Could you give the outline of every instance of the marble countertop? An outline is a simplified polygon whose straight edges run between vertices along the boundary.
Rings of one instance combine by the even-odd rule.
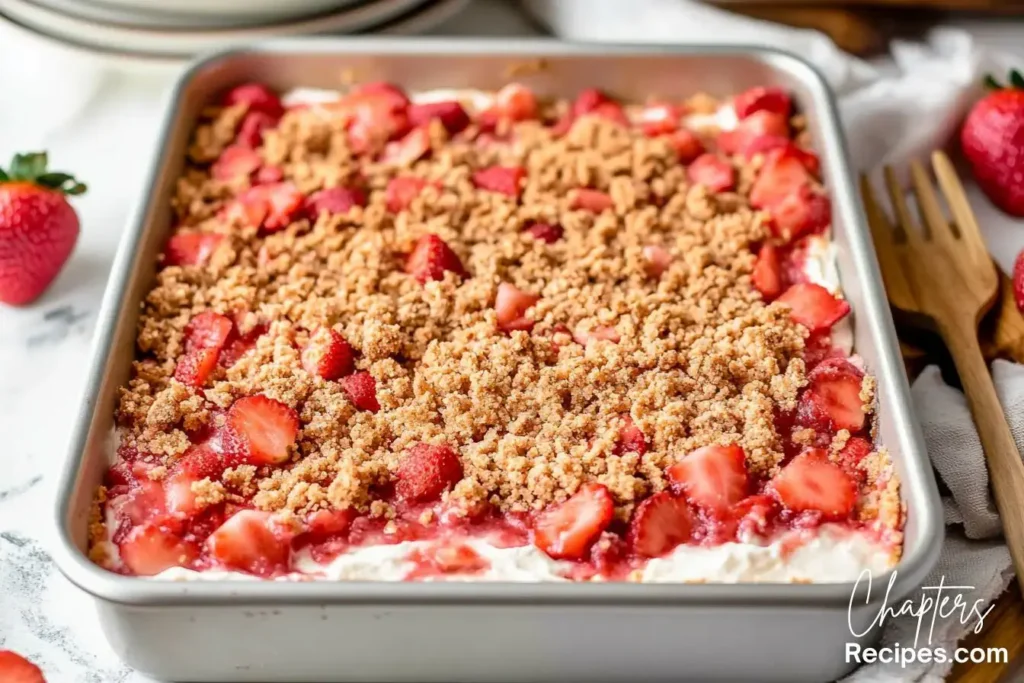
[[[90,340],[106,280],[131,207],[142,192],[141,180],[153,146],[167,80],[138,77],[107,77],[83,112],[58,128],[37,134],[29,124],[0,140],[0,160],[14,152],[47,148],[56,167],[71,170],[91,186],[88,194],[74,201],[83,223],[82,237],[70,262],[43,299],[25,310],[0,307],[0,506],[0,648],[15,650],[42,666],[50,683],[148,683],[152,680],[121,665],[103,638],[91,600],[61,576],[46,553],[53,535],[53,505],[56,474],[63,465],[68,436],[89,361]],[[522,35],[535,32],[513,9],[497,1],[475,1],[467,12],[437,32],[447,34]],[[984,25],[970,28],[977,34],[993,33],[993,42],[1019,48],[1021,29]]]

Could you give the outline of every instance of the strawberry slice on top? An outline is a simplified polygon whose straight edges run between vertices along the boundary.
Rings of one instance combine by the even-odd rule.
[[[180,266],[205,265],[225,237],[218,233],[176,232],[168,241],[163,254],[164,264],[170,266]]]
[[[343,389],[348,397],[357,408],[376,414],[381,408],[376,395],[376,379],[368,372],[362,371],[343,377],[340,381]]]
[[[728,161],[713,154],[708,153],[702,155],[693,161],[687,168],[687,175],[690,181],[695,184],[703,185],[713,192],[721,192],[734,189],[736,181],[735,169]]]
[[[540,300],[540,296],[524,292],[509,283],[502,283],[498,286],[495,303],[495,308],[497,315],[498,328],[504,331],[522,330],[527,331],[532,329],[534,321],[526,316],[526,311]]]
[[[615,448],[615,454],[620,455],[631,452],[641,456],[647,452],[647,443],[645,435],[633,421],[630,415],[627,414],[624,418],[624,422],[619,432],[619,438]]]
[[[844,359],[837,358],[823,361],[808,374],[808,385],[799,402],[797,416],[798,421],[819,429],[824,426],[833,431],[845,429],[855,433],[863,428],[866,418],[865,405],[862,396],[863,373]]]
[[[667,469],[666,473],[675,488],[689,500],[698,506],[711,511],[722,511],[741,500],[746,496],[749,485],[745,454],[742,448],[737,445],[720,446],[714,445],[697,449]]]
[[[771,300],[781,294],[783,285],[781,264],[776,247],[766,243],[760,248],[751,277],[755,288],[759,291],[766,300]]]
[[[476,187],[512,197],[518,197],[522,190],[522,182],[526,175],[525,169],[518,166],[494,166],[476,171],[472,174],[472,181]]]
[[[228,423],[247,443],[250,463],[260,465],[277,465],[286,462],[290,456],[290,449],[295,443],[299,429],[299,420],[294,410],[280,402],[263,395],[256,395],[237,399],[228,411]]]
[[[238,569],[258,576],[269,577],[282,573],[287,570],[290,554],[290,540],[284,532],[274,524],[270,513],[256,510],[243,509],[229,518],[208,537],[206,547],[212,559],[229,568]]]
[[[119,552],[122,562],[134,575],[151,576],[173,567],[188,566],[198,555],[198,548],[184,540],[168,528],[152,522],[133,528],[119,544]]]
[[[358,188],[335,187],[316,191],[305,199],[303,208],[306,216],[310,221],[315,221],[319,218],[320,214],[325,212],[329,214],[344,213],[356,206],[362,207],[366,205],[366,196],[364,191]]]
[[[385,191],[385,199],[388,210],[395,213],[406,209],[419,194],[431,183],[427,179],[411,176],[399,176],[388,181]]]
[[[438,500],[444,492],[454,486],[463,476],[463,469],[459,458],[449,446],[418,443],[409,449],[402,459],[396,473],[397,481],[395,491],[400,498],[408,501],[425,502]]]
[[[284,108],[279,96],[263,83],[246,83],[234,87],[225,94],[222,101],[225,106],[233,106],[245,103],[249,111],[255,111],[262,112],[274,118],[280,118],[284,113]]]
[[[826,518],[837,519],[849,517],[856,505],[857,489],[855,481],[836,464],[829,462],[823,451],[810,450],[798,455],[773,478],[770,485],[784,506],[793,512],[816,511]]]
[[[750,204],[756,208],[771,208],[810,182],[812,178],[800,157],[790,147],[769,152],[751,188],[750,195]]]
[[[320,327],[311,335],[307,344],[302,353],[301,360],[304,368],[308,372],[329,381],[335,380],[354,371],[354,352],[351,346],[339,332],[327,327]]]
[[[571,497],[559,505],[547,508],[538,515],[533,526],[534,544],[554,559],[584,559],[590,547],[611,522],[614,511],[614,501],[608,489],[602,484],[590,483],[584,485]]]
[[[413,104],[409,107],[407,112],[409,123],[414,126],[423,126],[427,124],[433,119],[438,119],[450,135],[454,135],[465,129],[470,124],[470,117],[460,103],[456,101],[440,101],[427,103]]]
[[[224,149],[211,167],[211,174],[214,179],[224,181],[230,181],[240,177],[249,177],[262,166],[263,161],[259,154],[251,148],[240,145],[233,145]]]
[[[789,306],[791,319],[807,328],[811,333],[826,331],[850,312],[850,305],[844,300],[838,298],[822,286],[814,283],[802,282],[790,286],[776,301]]]
[[[503,116],[512,121],[523,121],[537,118],[538,112],[538,103],[536,95],[527,86],[517,83],[510,83],[496,93],[494,107]]]
[[[451,248],[437,234],[427,234],[417,240],[413,247],[412,251],[406,260],[405,271],[410,274],[418,281],[423,284],[433,280],[443,280],[445,272],[452,272],[464,278],[468,275],[459,258]]]
[[[197,388],[203,386],[217,365],[220,353],[227,341],[233,329],[233,323],[228,317],[211,311],[204,311],[193,318],[185,329],[184,353],[177,361],[174,377],[181,383]]]
[[[662,491],[647,498],[637,507],[631,520],[628,534],[629,544],[638,556],[649,558],[662,556],[692,538],[693,516],[685,500],[677,497],[666,491]]]
[[[792,102],[787,92],[781,88],[773,87],[755,87],[742,92],[733,99],[733,106],[738,118],[743,119],[758,111],[766,111],[785,116],[789,116],[792,110]]]

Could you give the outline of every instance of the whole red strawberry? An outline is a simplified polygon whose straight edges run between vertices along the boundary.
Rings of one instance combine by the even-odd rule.
[[[989,77],[985,83],[995,90],[976,103],[966,118],[961,131],[961,144],[978,184],[989,198],[1002,210],[1014,216],[1024,216],[1024,79],[1018,71],[1010,71],[1010,86],[1002,86]]]
[[[65,196],[82,194],[86,188],[71,175],[47,171],[47,154],[43,152],[15,156],[7,170],[0,169],[0,302],[15,305],[25,305],[39,297],[56,277],[72,252],[79,233],[79,219]]]

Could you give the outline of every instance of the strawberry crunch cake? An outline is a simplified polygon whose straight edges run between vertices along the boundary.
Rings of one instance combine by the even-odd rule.
[[[892,568],[902,549],[902,507],[889,455],[874,442],[874,381],[851,348],[849,306],[839,290],[829,238],[831,207],[802,118],[782,89],[758,87],[722,100],[699,94],[682,101],[621,102],[597,89],[546,102],[518,83],[494,93],[461,90],[412,94],[391,83],[362,84],[346,90],[278,93],[256,83],[237,86],[201,115],[173,201],[174,225],[151,290],[142,304],[132,375],[120,395],[109,470],[97,496],[90,527],[92,560],[114,572],[165,579],[837,582]]]

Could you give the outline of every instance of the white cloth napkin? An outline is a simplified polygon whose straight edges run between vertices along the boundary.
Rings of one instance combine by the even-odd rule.
[[[815,31],[794,29],[682,0],[524,0],[526,9],[559,36],[584,41],[675,43],[731,43],[775,46],[803,56],[819,69],[837,94],[854,168],[871,173],[887,163],[901,168],[910,157],[925,158],[929,151],[953,143],[960,119],[976,97],[984,73],[1005,74],[1013,60],[1005,55],[984,53],[965,31],[933,30],[926,43],[895,42],[891,47],[891,61],[870,64],[840,51],[827,37]],[[988,486],[988,475],[980,442],[962,394],[944,383],[937,368],[929,366],[913,385],[913,396],[932,462],[949,493],[944,499],[948,537],[939,563],[923,585],[934,586],[943,576],[946,585],[975,586],[963,594],[968,603],[981,599],[986,605],[1004,591],[1013,575],[1009,554],[1001,540],[998,516]],[[997,263],[1009,273],[1016,253],[1024,246],[1024,222],[1008,218],[993,207],[975,187],[968,188],[971,200]],[[992,369],[999,393],[1019,447],[1024,444],[1024,366],[998,361]],[[942,681],[952,664],[866,664],[845,680],[849,683],[877,683],[897,681]],[[952,648],[976,624],[949,619],[938,620],[929,645]],[[918,619],[905,616],[886,623],[882,645],[913,643]]]

